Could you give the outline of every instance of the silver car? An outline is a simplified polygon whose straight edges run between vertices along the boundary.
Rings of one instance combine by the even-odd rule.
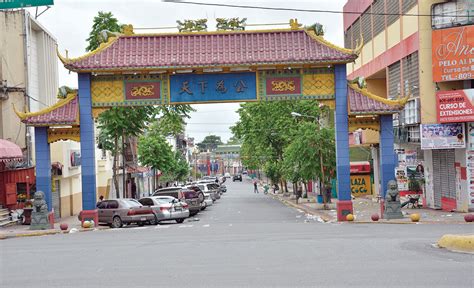
[[[116,199],[114,200],[106,200],[102,201],[97,205],[98,213],[98,219],[100,223],[104,223],[108,224],[113,228],[119,228],[123,226],[123,224],[137,223],[139,226],[143,226],[145,223],[156,224],[155,219],[156,219],[152,210],[148,207],[143,207],[143,205],[134,199]]]
[[[151,208],[154,212],[158,222],[166,220],[174,220],[178,223],[182,223],[185,219],[189,217],[190,214],[187,202],[179,201],[179,200],[171,196],[153,196],[149,197],[146,197],[139,200],[143,205]]]

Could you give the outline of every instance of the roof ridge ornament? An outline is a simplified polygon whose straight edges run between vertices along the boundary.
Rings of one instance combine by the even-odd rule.
[[[175,22],[179,25],[177,27],[180,33],[183,32],[198,32],[207,31],[207,19],[186,20],[186,19],[182,22],[178,20]]]
[[[297,19],[295,18],[296,19],[291,19],[290,18],[289,23],[291,30],[299,30],[302,26],[302,24],[299,24]]]
[[[241,20],[238,16],[234,18],[216,18],[217,23],[216,26],[217,31],[241,31],[245,30],[245,29],[247,18],[242,18]]]

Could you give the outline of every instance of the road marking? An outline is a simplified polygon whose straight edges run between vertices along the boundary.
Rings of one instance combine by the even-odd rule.
[[[206,227],[206,228],[211,226],[209,225],[211,224],[206,224],[201,227]]]
[[[130,229],[134,230],[144,230],[150,228],[148,227],[134,227]]]
[[[178,226],[178,228],[189,228],[194,226],[192,225],[182,225]]]
[[[166,226],[158,225],[154,228],[157,229],[165,229],[170,227],[171,226]]]

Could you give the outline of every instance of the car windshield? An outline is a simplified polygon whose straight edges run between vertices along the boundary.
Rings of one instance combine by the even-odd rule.
[[[136,200],[134,199],[124,199],[122,203],[125,209],[126,208],[138,208],[142,206],[143,205]]]

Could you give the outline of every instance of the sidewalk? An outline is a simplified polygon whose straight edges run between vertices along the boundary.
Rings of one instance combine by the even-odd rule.
[[[100,226],[93,228],[82,228],[80,222],[76,216],[70,216],[55,220],[54,229],[40,230],[30,230],[30,225],[15,225],[7,227],[0,228],[0,240],[5,239],[19,237],[39,236],[56,234],[63,233],[69,233],[70,230],[74,228],[79,232],[90,231],[97,229],[109,229],[105,226]],[[60,223],[64,223],[68,224],[68,230],[64,231],[60,230]]]
[[[410,219],[410,215],[415,213],[420,214],[421,218],[418,223],[431,224],[441,223],[444,224],[470,224],[464,221],[464,216],[469,213],[449,212],[424,208],[401,208],[405,219],[387,220],[381,219],[377,222],[371,221],[371,215],[376,213],[380,215],[380,203],[373,201],[371,196],[364,198],[357,198],[353,200],[353,207],[355,218],[354,223],[382,223],[405,224],[414,224]],[[282,194],[269,194],[270,196],[288,205],[312,215],[319,216],[325,222],[337,222],[336,199],[332,199],[332,203],[328,204],[328,210],[323,209],[323,204],[316,203],[314,198],[305,199],[300,197],[298,205],[293,197],[287,197]]]

